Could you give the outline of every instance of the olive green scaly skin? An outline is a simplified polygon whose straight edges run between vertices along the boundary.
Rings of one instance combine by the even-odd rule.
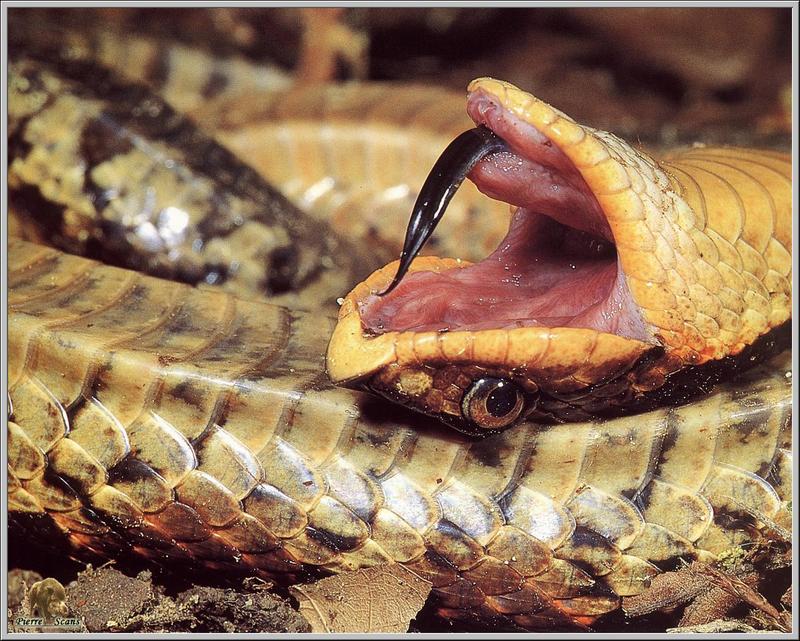
[[[9,30],[9,48],[13,56],[19,50],[34,50],[50,59],[66,58],[99,64],[112,70],[121,78],[146,84],[173,107],[184,114],[190,114],[199,109],[205,109],[209,102],[260,91],[279,92],[286,90],[292,83],[291,75],[275,65],[262,61],[257,63],[237,55],[222,55],[184,44],[173,39],[152,37],[134,33],[122,33],[108,28],[106,21],[88,22],[79,29],[66,27],[40,14],[23,10],[11,13],[10,20],[15,26]]]
[[[116,33],[90,28],[80,31],[42,22],[20,20],[10,35],[10,51],[34,51],[41,60],[60,60],[66,57],[90,66],[103,65],[121,79],[145,85],[252,167],[292,202],[360,247],[369,246],[377,265],[397,255],[402,245],[408,213],[429,168],[454,136],[472,125],[463,108],[463,93],[428,85],[399,85],[388,82],[291,86],[291,77],[270,66],[236,58],[214,57],[199,49],[130,34],[121,39]],[[506,204],[483,197],[470,182],[461,187],[431,247],[475,261],[489,253],[505,237],[510,211]],[[329,291],[339,294],[344,290],[331,282]],[[304,296],[302,303],[309,308],[314,296]],[[124,105],[118,105],[117,111],[124,114]]]
[[[203,567],[239,568],[293,581],[308,569],[332,572],[397,561],[432,581],[438,611],[446,617],[506,616],[525,628],[544,628],[588,621],[619,606],[621,596],[638,593],[656,573],[683,558],[709,559],[727,548],[762,535],[783,536],[790,516],[784,505],[791,498],[789,358],[752,371],[692,405],[612,421],[545,427],[527,423],[477,443],[450,433],[426,418],[375,411],[368,396],[330,386],[322,359],[334,320],[153,278],[13,239],[9,251],[9,503],[12,521],[36,514],[59,529],[77,550],[93,550],[107,557],[136,554],[160,561],[183,559]]]
[[[9,67],[9,201],[47,241],[73,253],[86,254],[126,267],[193,284],[215,285],[245,297],[271,296],[294,307],[315,308],[323,301],[329,303],[371,263],[364,252],[330,230],[329,226],[305,215],[251,169],[142,85],[125,83],[92,62],[59,59],[52,61],[23,56]]]

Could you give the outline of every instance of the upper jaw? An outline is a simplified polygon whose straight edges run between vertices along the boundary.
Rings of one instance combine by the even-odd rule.
[[[486,126],[507,143],[511,153],[500,153],[487,157],[474,168],[470,177],[482,193],[515,206],[542,213],[567,226],[581,230],[614,243],[614,236],[602,209],[578,168],[561,149],[534,124],[527,119],[531,115],[525,110],[515,107],[518,101],[510,99],[504,100],[479,84],[468,94],[467,111],[476,124]]]

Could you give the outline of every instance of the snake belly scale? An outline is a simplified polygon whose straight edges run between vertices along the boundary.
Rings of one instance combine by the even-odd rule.
[[[95,549],[105,557],[130,553],[250,567],[292,579],[305,565],[335,572],[390,561],[402,562],[432,581],[442,613],[451,616],[474,609],[510,616],[527,628],[578,616],[586,620],[618,607],[620,595],[638,593],[663,563],[679,558],[707,558],[755,535],[757,525],[779,520],[790,497],[790,402],[784,364],[754,372],[695,404],[604,423],[573,424],[535,432],[521,425],[475,444],[442,431],[424,420],[379,418],[361,394],[330,386],[321,365],[332,320],[135,274],[13,240],[10,255],[10,345],[9,498],[11,509],[49,516],[75,545]],[[730,528],[731,514],[746,515],[747,528]]]

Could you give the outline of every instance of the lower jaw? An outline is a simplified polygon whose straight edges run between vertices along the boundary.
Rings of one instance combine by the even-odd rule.
[[[523,327],[567,327],[592,329],[640,340],[648,340],[649,336],[629,292],[614,249],[608,242],[562,225],[543,215],[520,209],[515,215],[506,238],[491,255],[479,263],[451,268],[437,272],[419,270],[409,274],[397,289],[385,297],[369,296],[360,302],[361,321],[369,333],[378,334],[393,331],[442,331],[508,329]]]

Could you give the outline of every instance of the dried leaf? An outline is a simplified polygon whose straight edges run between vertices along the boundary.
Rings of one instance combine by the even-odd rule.
[[[431,584],[400,564],[388,564],[327,577],[314,583],[292,587],[290,591],[300,604],[299,610],[309,623],[313,632],[345,632],[384,633],[408,631],[409,624],[423,606],[431,590]]]
[[[741,603],[747,604],[760,614],[767,627],[787,632],[791,627],[788,613],[781,613],[756,590],[759,579],[758,573],[751,572],[735,574],[702,562],[694,562],[689,566],[676,571],[665,573],[654,578],[649,589],[639,595],[623,599],[623,609],[628,617],[638,617],[657,611],[670,610],[687,603],[678,629],[693,629],[718,622],[735,607]]]
[[[665,632],[672,633],[693,633],[710,634],[736,632],[756,633],[760,631],[741,621],[720,619],[708,623],[683,627],[668,628]]]
[[[274,582],[266,580],[258,576],[251,576],[245,578],[242,583],[243,588],[248,591],[264,591],[272,589],[274,586]]]
[[[721,587],[712,587],[697,596],[694,600],[687,605],[678,625],[680,627],[692,627],[705,625],[721,619],[734,607],[740,602],[739,598]]]
[[[789,586],[783,595],[782,595],[780,600],[781,604],[788,608],[790,608],[792,604],[792,586]]]
[[[704,574],[710,578],[720,587],[743,602],[760,611],[766,615],[774,627],[788,633],[791,629],[791,623],[787,620],[786,613],[781,613],[759,593],[739,578],[708,565],[693,563],[690,569],[699,574]],[[753,581],[757,581],[757,575],[750,575],[746,577]]]
[[[649,588],[639,595],[623,598],[622,607],[628,617],[638,617],[658,611],[674,608],[690,601],[710,587],[710,582],[708,578],[695,574],[688,566],[678,570],[658,575],[653,579]]]

